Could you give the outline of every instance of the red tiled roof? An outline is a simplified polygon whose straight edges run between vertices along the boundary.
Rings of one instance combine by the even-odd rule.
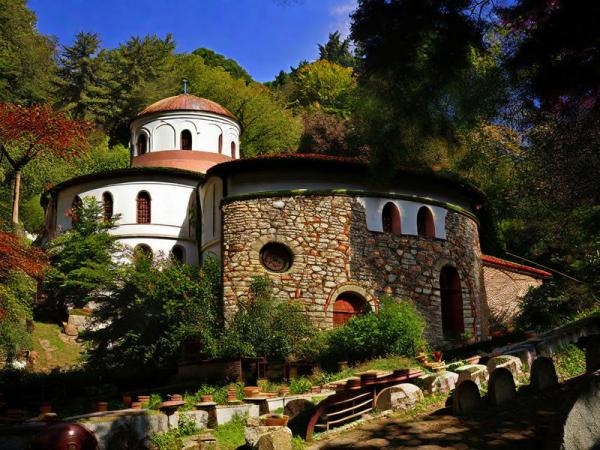
[[[551,273],[543,270],[509,261],[495,257],[486,255],[482,255],[481,260],[486,263],[522,272],[526,272],[536,276],[545,278],[552,277]]]
[[[146,114],[167,111],[183,110],[204,111],[229,117],[235,120],[237,120],[235,116],[228,110],[219,104],[210,100],[187,94],[182,94],[175,96],[166,98],[158,101],[152,104],[137,114],[138,117]]]

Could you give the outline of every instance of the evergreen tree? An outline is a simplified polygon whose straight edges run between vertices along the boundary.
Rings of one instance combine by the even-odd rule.
[[[36,29],[36,18],[34,13],[27,8],[25,0],[0,0],[0,101],[24,104],[41,103],[51,99],[53,90],[52,81],[55,71],[54,55],[55,45],[51,39],[38,33]]]
[[[72,46],[64,47],[59,59],[58,82],[58,94],[61,107],[71,112],[72,116],[76,119],[93,121],[100,124],[105,123],[112,113],[112,102],[110,96],[111,79],[108,71],[104,52],[100,50],[100,39],[96,33],[79,32]]]
[[[98,301],[114,289],[117,281],[122,250],[116,239],[109,231],[114,228],[118,217],[104,218],[101,206],[93,197],[85,197],[81,206],[67,212],[69,215],[78,217],[73,222],[73,227],[57,236],[48,244],[47,251],[51,264],[51,268],[44,279],[43,290],[47,297],[46,307],[50,308],[59,313],[63,312],[68,307],[81,307],[90,301]]]
[[[339,31],[334,32],[329,34],[328,40],[324,45],[320,44],[318,45],[319,51],[319,59],[324,60],[346,67],[355,67],[356,59],[350,50],[350,38],[342,39]]]

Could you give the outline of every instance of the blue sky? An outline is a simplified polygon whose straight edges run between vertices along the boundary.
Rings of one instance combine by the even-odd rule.
[[[318,56],[317,44],[326,42],[328,33],[337,30],[348,33],[349,15],[356,5],[356,0],[28,0],[28,6],[38,15],[38,28],[40,32],[56,36],[60,44],[69,45],[80,30],[99,33],[105,48],[113,48],[133,35],[143,35],[154,33],[161,37],[171,31],[177,43],[177,52],[188,52],[200,47],[207,47],[236,60],[258,81],[270,81],[282,69],[287,70],[301,60],[313,60]]]

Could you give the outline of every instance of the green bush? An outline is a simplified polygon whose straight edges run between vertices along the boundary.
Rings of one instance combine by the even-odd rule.
[[[221,356],[228,358],[262,356],[272,360],[297,359],[309,354],[307,345],[319,333],[318,329],[314,326],[300,304],[278,300],[273,296],[271,284],[267,277],[256,277],[251,286],[249,299],[238,302],[238,310],[230,321],[223,337],[220,342]]]
[[[289,386],[290,394],[295,394],[293,395],[302,394],[308,392],[311,390],[312,385],[311,381],[307,378],[303,377],[299,377],[291,380]]]
[[[561,280],[552,280],[534,289],[530,289],[521,302],[521,311],[516,321],[517,327],[523,330],[533,330],[542,331],[560,326],[573,320],[582,313],[598,307],[600,303],[586,285],[574,285]]]
[[[585,353],[575,345],[571,344],[559,350],[560,351],[553,355],[553,358],[558,376],[561,382],[567,379],[578,376],[584,373],[586,368]]]
[[[346,325],[342,327],[335,328],[328,333],[328,349],[325,355],[326,359],[336,361],[344,360],[353,361],[365,360],[388,355],[394,355],[415,356],[425,344],[423,337],[425,322],[413,305],[405,301],[397,301],[389,297],[381,297],[379,311],[351,318]]]

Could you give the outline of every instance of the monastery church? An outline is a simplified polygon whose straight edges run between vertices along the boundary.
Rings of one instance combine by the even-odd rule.
[[[129,168],[76,177],[47,190],[44,196],[46,239],[69,227],[77,219],[65,213],[90,195],[102,204],[105,217],[119,216],[116,228],[110,231],[124,244],[152,255],[167,254],[182,262],[197,265],[210,256],[221,262],[224,309],[226,316],[234,313],[239,299],[246,297],[254,276],[268,275],[278,298],[301,302],[315,324],[324,329],[344,324],[351,316],[378,308],[378,299],[385,294],[412,301],[426,319],[426,337],[433,343],[448,343],[460,339],[480,340],[487,337],[490,323],[507,321],[517,313],[519,300],[529,287],[539,285],[550,273],[481,254],[477,213],[486,199],[474,186],[438,175],[408,170],[398,172],[388,186],[373,183],[366,164],[355,159],[306,154],[289,154],[240,159],[240,125],[231,111],[212,101],[184,93],[158,101],[144,109],[131,122],[131,164]]]

